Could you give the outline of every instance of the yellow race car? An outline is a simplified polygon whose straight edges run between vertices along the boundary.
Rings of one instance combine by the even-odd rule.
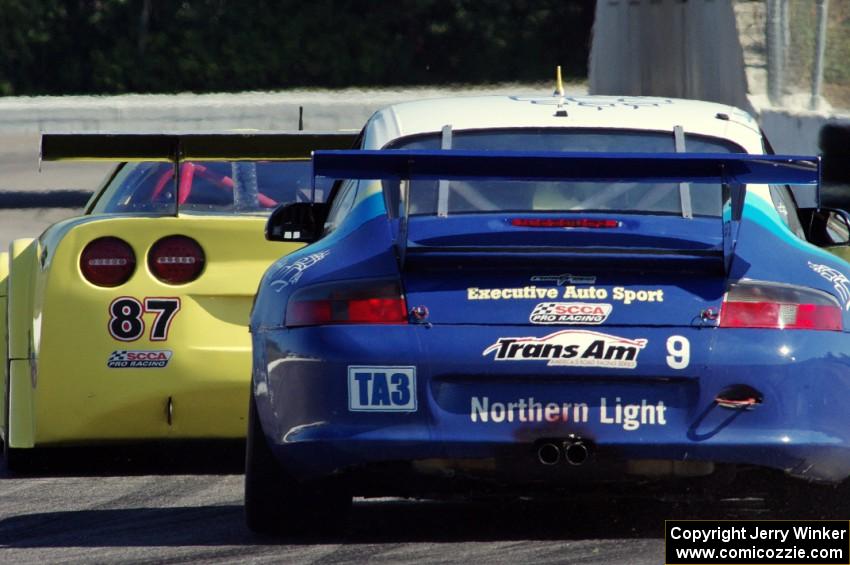
[[[351,147],[355,134],[298,132],[274,134],[100,135],[45,135],[42,139],[42,159],[107,159],[121,162],[88,202],[84,215],[54,224],[37,239],[18,239],[0,257],[0,358],[4,359],[3,401],[0,407],[0,423],[7,467],[14,470],[28,467],[34,448],[175,439],[238,439],[245,435],[251,360],[247,321],[259,278],[271,262],[303,245],[267,241],[263,235],[267,215],[276,205],[325,197],[329,187],[313,185],[309,157],[312,150]]]

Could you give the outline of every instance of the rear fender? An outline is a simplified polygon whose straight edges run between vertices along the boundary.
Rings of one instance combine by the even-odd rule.
[[[10,447],[31,447],[33,434],[32,409],[31,355],[33,290],[36,282],[37,271],[38,241],[33,239],[17,239],[10,244],[7,263],[6,294],[6,310],[7,322],[5,330],[7,345],[5,369],[2,424],[4,439]]]
[[[12,242],[9,251],[10,261],[7,296],[9,325],[8,330],[9,349],[8,354],[10,359],[29,359],[30,351],[32,317],[33,291],[36,280],[37,254],[38,242],[33,239],[20,239]]]
[[[8,388],[9,377],[7,315],[7,285],[9,266],[9,256],[8,252],[0,252],[0,361],[2,364],[2,390],[4,394],[0,399],[0,436],[5,442],[6,434],[5,430],[6,412],[5,392]]]

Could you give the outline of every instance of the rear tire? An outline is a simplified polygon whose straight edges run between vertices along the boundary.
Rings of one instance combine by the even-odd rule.
[[[276,535],[319,535],[337,532],[345,524],[352,500],[350,495],[336,482],[329,479],[318,482],[303,482],[295,480],[280,466],[269,447],[258,416],[254,397],[251,393],[249,408],[249,421],[246,445],[245,490],[245,514],[247,527],[256,533]]]
[[[9,448],[4,441],[3,448],[3,453],[6,469],[13,473],[25,473],[32,472],[37,466],[33,451],[32,449]]]
[[[773,482],[767,496],[768,507],[771,513],[770,518],[783,519],[838,520],[846,516],[848,505],[843,501],[847,500],[848,484],[844,483],[837,485],[813,483],[797,478],[785,478]]]
[[[33,450],[27,449],[13,448],[9,447],[9,430],[11,406],[9,395],[8,374],[9,376],[9,360],[5,359],[7,380],[3,385],[4,391],[3,401],[5,404],[5,419],[4,423],[6,436],[6,441],[2,441],[2,451],[6,469],[11,472],[16,473],[24,473],[32,470],[34,465]]]

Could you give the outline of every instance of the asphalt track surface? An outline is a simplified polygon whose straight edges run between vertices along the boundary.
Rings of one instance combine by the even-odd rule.
[[[583,496],[581,490],[549,498],[525,499],[474,499],[429,501],[398,499],[356,499],[345,529],[337,535],[276,538],[255,535],[244,526],[242,502],[242,446],[232,445],[182,449],[77,449],[57,454],[36,472],[21,476],[0,470],[0,563],[294,563],[327,564],[362,562],[424,565],[429,563],[662,564],[664,519],[696,519],[825,518],[820,512],[775,516],[757,498],[708,503],[682,498],[667,502],[649,498],[615,499],[605,496]],[[806,501],[811,506],[829,506],[813,498]]]
[[[347,528],[341,534],[326,538],[277,539],[255,536],[244,526],[242,511],[242,477],[232,462],[197,465],[173,475],[144,463],[135,467],[120,464],[118,469],[104,472],[100,469],[49,472],[33,477],[0,475],[0,563],[97,562],[150,563],[204,562],[349,563],[371,562],[390,563],[493,562],[502,563],[660,563],[663,558],[663,519],[676,511],[667,506],[646,503],[614,504],[609,502],[577,503],[570,501],[411,501],[395,499],[356,500]]]
[[[339,563],[443,563],[447,562],[629,564],[659,563],[663,561],[663,528],[665,518],[765,517],[762,509],[747,506],[646,500],[617,500],[571,496],[537,499],[411,501],[402,499],[356,499],[347,528],[331,537],[271,538],[254,535],[244,526],[242,504],[241,450],[238,446],[194,448],[184,453],[174,450],[122,451],[99,449],[61,453],[46,467],[28,476],[0,473],[0,562],[19,563],[87,562],[158,563],[214,562]]]

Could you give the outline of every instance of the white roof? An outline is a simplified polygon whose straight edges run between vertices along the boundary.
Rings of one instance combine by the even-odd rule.
[[[500,95],[433,99],[396,104],[376,112],[367,122],[364,149],[378,149],[396,138],[423,133],[438,132],[447,124],[455,131],[464,129],[548,127],[557,128],[608,128],[665,131],[672,132],[675,126],[681,125],[685,132],[732,140],[751,153],[762,153],[761,137],[757,122],[747,113],[732,106],[700,101],[652,97],[578,96],[556,97],[504,96]]]

